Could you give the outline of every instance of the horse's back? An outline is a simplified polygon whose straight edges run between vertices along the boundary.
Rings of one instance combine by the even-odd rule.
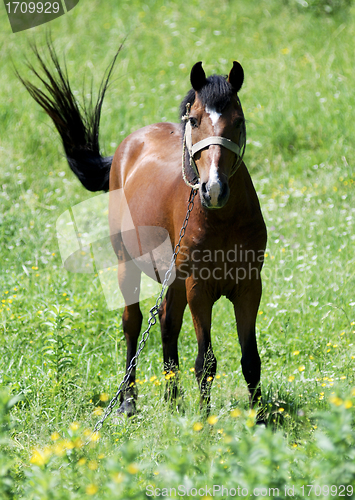
[[[126,248],[133,258],[140,256],[145,248],[146,253],[163,244],[165,240],[174,243],[177,230],[175,226],[182,224],[190,189],[185,185],[181,175],[181,157],[182,145],[181,126],[171,123],[157,123],[138,130],[129,135],[120,145],[117,149],[113,159],[110,176],[110,204],[109,215],[111,239],[116,250],[119,246],[116,237],[111,236],[121,234]],[[138,231],[140,243],[138,245],[136,231]],[[170,255],[166,261],[169,263]]]
[[[110,191],[116,189],[124,188],[128,193],[132,188],[137,191],[144,186],[145,190],[150,189],[156,189],[166,179],[172,179],[172,175],[178,177],[180,172],[179,167],[179,160],[181,156],[182,139],[181,134],[181,126],[173,123],[157,123],[142,128],[132,133],[119,145],[114,156],[111,169],[110,180]]]

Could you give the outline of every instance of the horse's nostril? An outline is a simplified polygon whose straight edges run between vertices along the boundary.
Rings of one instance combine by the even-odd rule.
[[[222,193],[221,191],[220,197],[223,198],[227,196],[229,191],[228,183],[224,183],[222,189]]]
[[[206,195],[207,191],[206,182],[203,182],[201,186],[202,194],[205,195]]]

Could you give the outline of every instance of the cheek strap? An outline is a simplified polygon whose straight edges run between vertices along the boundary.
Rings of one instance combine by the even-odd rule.
[[[199,178],[198,170],[194,160],[194,156],[197,152],[210,146],[211,145],[220,145],[234,152],[236,156],[236,161],[232,169],[231,175],[234,174],[241,164],[244,153],[246,140],[245,127],[241,130],[239,143],[240,142],[241,146],[226,138],[219,136],[213,136],[203,139],[192,146],[192,129],[190,121],[187,120],[185,128],[185,141],[190,157],[190,164],[196,176]]]

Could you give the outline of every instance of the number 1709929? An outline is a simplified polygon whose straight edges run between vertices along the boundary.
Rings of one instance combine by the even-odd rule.
[[[352,497],[354,489],[352,485],[329,485],[331,486],[325,485],[322,486],[318,485],[305,485],[301,487],[303,497],[311,496],[327,497],[331,496],[344,497]]]
[[[9,14],[21,13],[22,14],[30,13],[29,14],[39,13],[48,14],[56,14],[60,11],[60,6],[59,2],[24,2],[12,1],[5,4]]]

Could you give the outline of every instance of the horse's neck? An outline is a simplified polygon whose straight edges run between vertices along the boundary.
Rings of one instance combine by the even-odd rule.
[[[211,211],[210,216],[227,224],[238,224],[238,222],[243,225],[260,213],[260,206],[255,189],[248,171],[243,162],[242,164],[236,173],[229,179],[230,195],[229,200],[223,208]]]

